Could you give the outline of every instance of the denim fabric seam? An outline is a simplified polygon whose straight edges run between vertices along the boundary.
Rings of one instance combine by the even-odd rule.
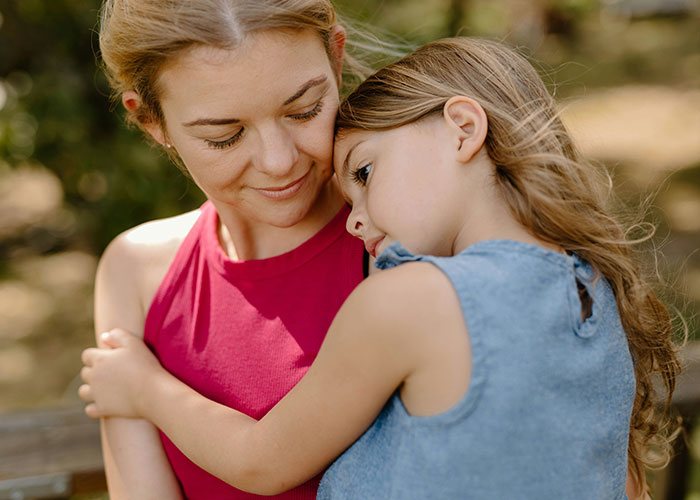
[[[568,269],[571,265],[569,256],[552,250],[546,249],[538,245],[510,239],[493,239],[480,241],[473,244],[464,249],[460,254],[487,254],[495,252],[513,254],[523,257],[525,256],[532,257],[548,261],[563,269]]]
[[[574,332],[580,338],[589,338],[596,334],[603,312],[601,302],[604,298],[604,288],[609,286],[605,278],[598,276],[596,272],[588,262],[576,255],[571,256],[574,284],[574,290],[576,298],[574,310],[576,320]],[[580,320],[581,301],[578,292],[578,287],[577,282],[580,282],[585,288],[591,300],[591,313],[589,317],[584,320]]]

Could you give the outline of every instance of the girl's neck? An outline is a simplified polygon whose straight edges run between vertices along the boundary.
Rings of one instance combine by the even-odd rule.
[[[469,246],[481,241],[500,239],[507,239],[535,245],[560,253],[564,253],[563,249],[558,245],[546,241],[536,236],[526,227],[517,220],[501,193],[493,176],[495,169],[489,158],[482,158],[480,164],[474,166],[469,173],[466,185],[473,187],[465,198],[470,201],[463,206],[464,214],[461,227],[454,241],[453,248],[453,254],[458,254]]]
[[[219,241],[224,252],[233,260],[239,261],[265,259],[281,255],[296,248],[312,237],[333,219],[344,203],[334,177],[322,189],[316,201],[311,209],[303,219],[290,227],[278,227],[266,223],[242,218],[234,211],[214,202],[219,216],[218,233]]]
[[[542,239],[533,234],[512,217],[491,219],[495,223],[490,226],[486,220],[480,230],[466,234],[460,234],[455,241],[455,247],[454,254],[456,255],[471,245],[482,241],[506,239],[539,246],[545,249],[560,253],[565,253],[562,247]]]

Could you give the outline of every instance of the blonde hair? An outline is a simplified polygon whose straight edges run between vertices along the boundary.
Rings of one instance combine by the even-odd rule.
[[[199,45],[234,50],[251,33],[270,29],[291,30],[311,30],[321,37],[330,59],[330,31],[338,22],[337,15],[329,0],[106,0],[102,6],[99,39],[100,52],[106,74],[117,98],[127,91],[133,89],[139,96],[143,104],[133,113],[128,113],[128,119],[139,126],[149,123],[165,124],[159,101],[158,77],[164,64],[174,59],[184,50]],[[344,55],[344,65],[349,75],[362,79],[370,70],[369,66],[350,55]],[[357,43],[366,51],[371,47],[373,38],[363,34],[365,43]]]
[[[641,242],[629,238],[627,229],[613,217],[607,207],[610,191],[609,176],[582,159],[557,114],[555,103],[534,68],[522,57],[499,43],[469,38],[451,38],[430,43],[372,75],[341,103],[336,128],[339,135],[350,129],[385,130],[408,124],[442,111],[447,100],[456,95],[465,95],[478,101],[486,112],[489,124],[485,147],[495,167],[494,175],[500,192],[518,221],[535,235],[587,260],[611,284],[635,364],[636,388],[629,442],[630,469],[639,483],[645,484],[643,469],[665,465],[669,461],[673,426],[666,415],[680,367],[672,337],[672,326],[670,316],[650,285],[642,276],[631,254],[633,244]],[[661,375],[666,390],[664,411],[657,408],[652,375]]]

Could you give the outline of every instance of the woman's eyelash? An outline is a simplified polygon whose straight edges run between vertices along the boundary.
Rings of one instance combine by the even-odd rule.
[[[323,102],[321,99],[314,107],[314,108],[307,112],[299,114],[290,115],[292,119],[303,121],[308,120],[316,116],[321,112],[323,106]]]
[[[366,185],[370,172],[372,168],[372,163],[360,167],[353,171],[351,175],[353,181],[361,185]]]
[[[223,141],[218,141],[206,140],[206,143],[211,147],[215,149],[224,149],[234,145],[241,137],[243,130],[242,129],[230,138]],[[310,111],[304,113],[291,115],[294,120],[305,121],[317,116],[321,112],[323,105],[323,101],[319,101]]]
[[[223,141],[218,141],[206,140],[206,143],[211,147],[215,149],[224,149],[232,146],[241,138],[244,129],[240,129],[235,135]]]

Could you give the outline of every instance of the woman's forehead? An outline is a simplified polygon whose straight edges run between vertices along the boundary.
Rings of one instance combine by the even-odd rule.
[[[332,80],[332,71],[325,49],[319,37],[312,32],[283,32],[277,31],[249,35],[244,43],[235,49],[225,49],[208,46],[192,47],[162,70],[159,80],[161,101],[172,100],[181,106],[211,106],[215,108],[227,103],[237,108],[247,108],[253,106],[281,106],[292,97],[309,81],[321,79]]]
[[[211,83],[231,90],[235,87],[254,87],[259,93],[271,87],[281,87],[285,84],[292,86],[312,71],[330,71],[330,63],[322,41],[318,35],[308,30],[293,32],[278,30],[268,30],[246,36],[243,42],[234,48],[223,48],[207,45],[195,45],[185,50],[162,67],[159,80],[165,90],[174,91],[183,84],[201,81]]]

